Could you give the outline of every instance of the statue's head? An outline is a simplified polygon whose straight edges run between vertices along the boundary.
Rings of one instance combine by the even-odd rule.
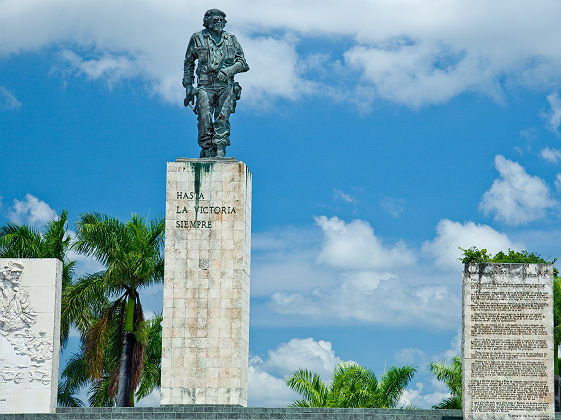
[[[222,11],[218,9],[210,9],[206,11],[203,20],[203,25],[206,29],[218,32],[222,32],[225,26],[226,22],[226,14]]]
[[[22,264],[15,262],[11,262],[4,265],[1,270],[1,274],[3,278],[9,282],[14,286],[19,286],[22,273],[24,268]]]

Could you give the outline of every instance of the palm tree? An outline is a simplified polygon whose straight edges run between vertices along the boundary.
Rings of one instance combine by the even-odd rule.
[[[88,375],[88,363],[83,345],[80,352],[76,353],[71,357],[61,375],[61,380],[59,384],[59,391],[58,402],[59,406],[69,406],[78,407],[84,404],[74,395],[83,387],[89,386],[90,393],[89,404],[97,407],[113,405],[114,394],[111,396],[111,390],[115,385],[112,373],[115,368],[112,364],[119,359],[121,348],[121,342],[110,337],[107,342],[104,352],[104,371],[99,379],[91,379]],[[160,313],[149,321],[145,322],[143,326],[137,329],[136,334],[142,342],[146,344],[144,367],[141,374],[138,388],[135,394],[137,401],[148,395],[156,387],[160,387],[161,369],[161,327],[162,317]],[[118,336],[117,331],[113,327],[111,336]]]
[[[451,396],[445,399],[432,407],[436,409],[462,409],[462,360],[460,356],[455,356],[450,364],[443,362],[433,363],[432,361],[429,365],[429,369],[436,379],[446,384],[450,391]]]
[[[146,327],[139,292],[141,288],[163,281],[163,248],[164,219],[157,219],[148,223],[134,213],[129,221],[123,223],[114,218],[96,213],[89,213],[81,216],[77,224],[77,240],[74,246],[78,252],[93,257],[105,266],[105,270],[85,276],[69,287],[65,293],[66,305],[63,312],[72,319],[89,318],[90,308],[100,316],[88,325],[88,319],[82,319],[85,326],[83,352],[87,365],[86,374],[93,382],[92,405],[112,405],[114,399],[117,406],[132,406],[134,402],[134,391],[140,382],[144,364],[147,340]]]
[[[38,230],[28,226],[9,223],[0,228],[0,258],[56,258],[63,262],[62,285],[63,291],[72,284],[72,279],[76,262],[69,260],[67,255],[71,245],[71,238],[67,230],[68,222],[67,211],[63,210],[58,218],[48,222],[43,231]],[[67,316],[69,314],[63,314],[61,318],[61,329],[60,334],[62,348],[67,342],[69,330],[72,319]],[[63,298],[62,306],[64,307],[65,303]]]
[[[304,398],[293,402],[290,406],[301,407],[315,407],[392,408],[397,406],[400,397],[407,385],[411,380],[415,372],[415,368],[410,366],[398,367],[393,366],[383,374],[379,383],[373,371],[362,366],[348,363],[341,363],[335,369],[332,383],[328,385],[323,382],[318,374],[302,369],[296,371],[286,379],[286,384]]]

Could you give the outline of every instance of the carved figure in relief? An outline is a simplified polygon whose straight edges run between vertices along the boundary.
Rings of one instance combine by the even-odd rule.
[[[0,363],[0,383],[11,382],[19,384],[25,381],[29,382],[38,381],[46,385],[52,381],[46,370],[39,369],[46,360],[53,358],[53,343],[47,336],[45,331],[33,332],[32,327],[36,324],[37,314],[29,302],[29,295],[26,289],[21,287],[21,279],[24,267],[20,262],[9,262],[0,268],[0,333],[11,346],[16,355],[30,357],[21,365],[15,365],[9,362]]]
[[[249,70],[242,48],[235,36],[224,31],[226,14],[222,11],[217,9],[210,9],[205,13],[203,21],[204,30],[192,34],[185,54],[183,85],[186,90],[185,106],[190,106],[196,96],[196,105],[194,110],[198,116],[198,142],[201,148],[200,157],[225,157],[225,147],[230,145],[230,127],[229,118],[230,114],[235,112],[236,102],[240,97],[242,88],[234,79],[235,74]],[[195,80],[194,76],[195,68],[197,76],[197,88],[193,86]]]
[[[30,327],[35,323],[37,315],[31,307],[29,303],[29,295],[25,289],[20,288],[20,282],[23,269],[23,265],[16,262],[12,262],[5,265],[0,271],[0,331],[5,335],[11,332]]]

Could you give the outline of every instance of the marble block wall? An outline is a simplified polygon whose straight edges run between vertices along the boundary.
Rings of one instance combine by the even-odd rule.
[[[249,339],[249,300],[251,217],[251,174],[244,163],[231,158],[223,159],[181,159],[167,164],[164,301],[163,314],[161,404],[218,404],[247,405],[247,387]]]
[[[0,413],[55,413],[57,400],[60,336],[61,291],[62,279],[62,262],[56,259],[0,259]]]
[[[553,264],[466,264],[463,275],[463,291],[462,392],[463,412],[465,420],[486,419],[554,419],[553,338]]]

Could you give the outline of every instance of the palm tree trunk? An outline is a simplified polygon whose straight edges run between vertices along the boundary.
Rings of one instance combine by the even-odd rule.
[[[129,332],[125,332],[124,336],[123,345],[120,362],[118,390],[117,394],[116,403],[117,407],[128,407],[132,406],[131,372],[132,368],[132,355],[135,337],[133,333]]]
[[[133,350],[136,338],[133,333],[134,325],[133,326],[135,306],[135,299],[133,295],[129,294],[125,312],[125,332],[123,340],[123,344],[120,361],[118,390],[117,394],[116,405],[120,407],[129,407],[133,406],[132,389],[131,390],[132,380],[132,368]]]

